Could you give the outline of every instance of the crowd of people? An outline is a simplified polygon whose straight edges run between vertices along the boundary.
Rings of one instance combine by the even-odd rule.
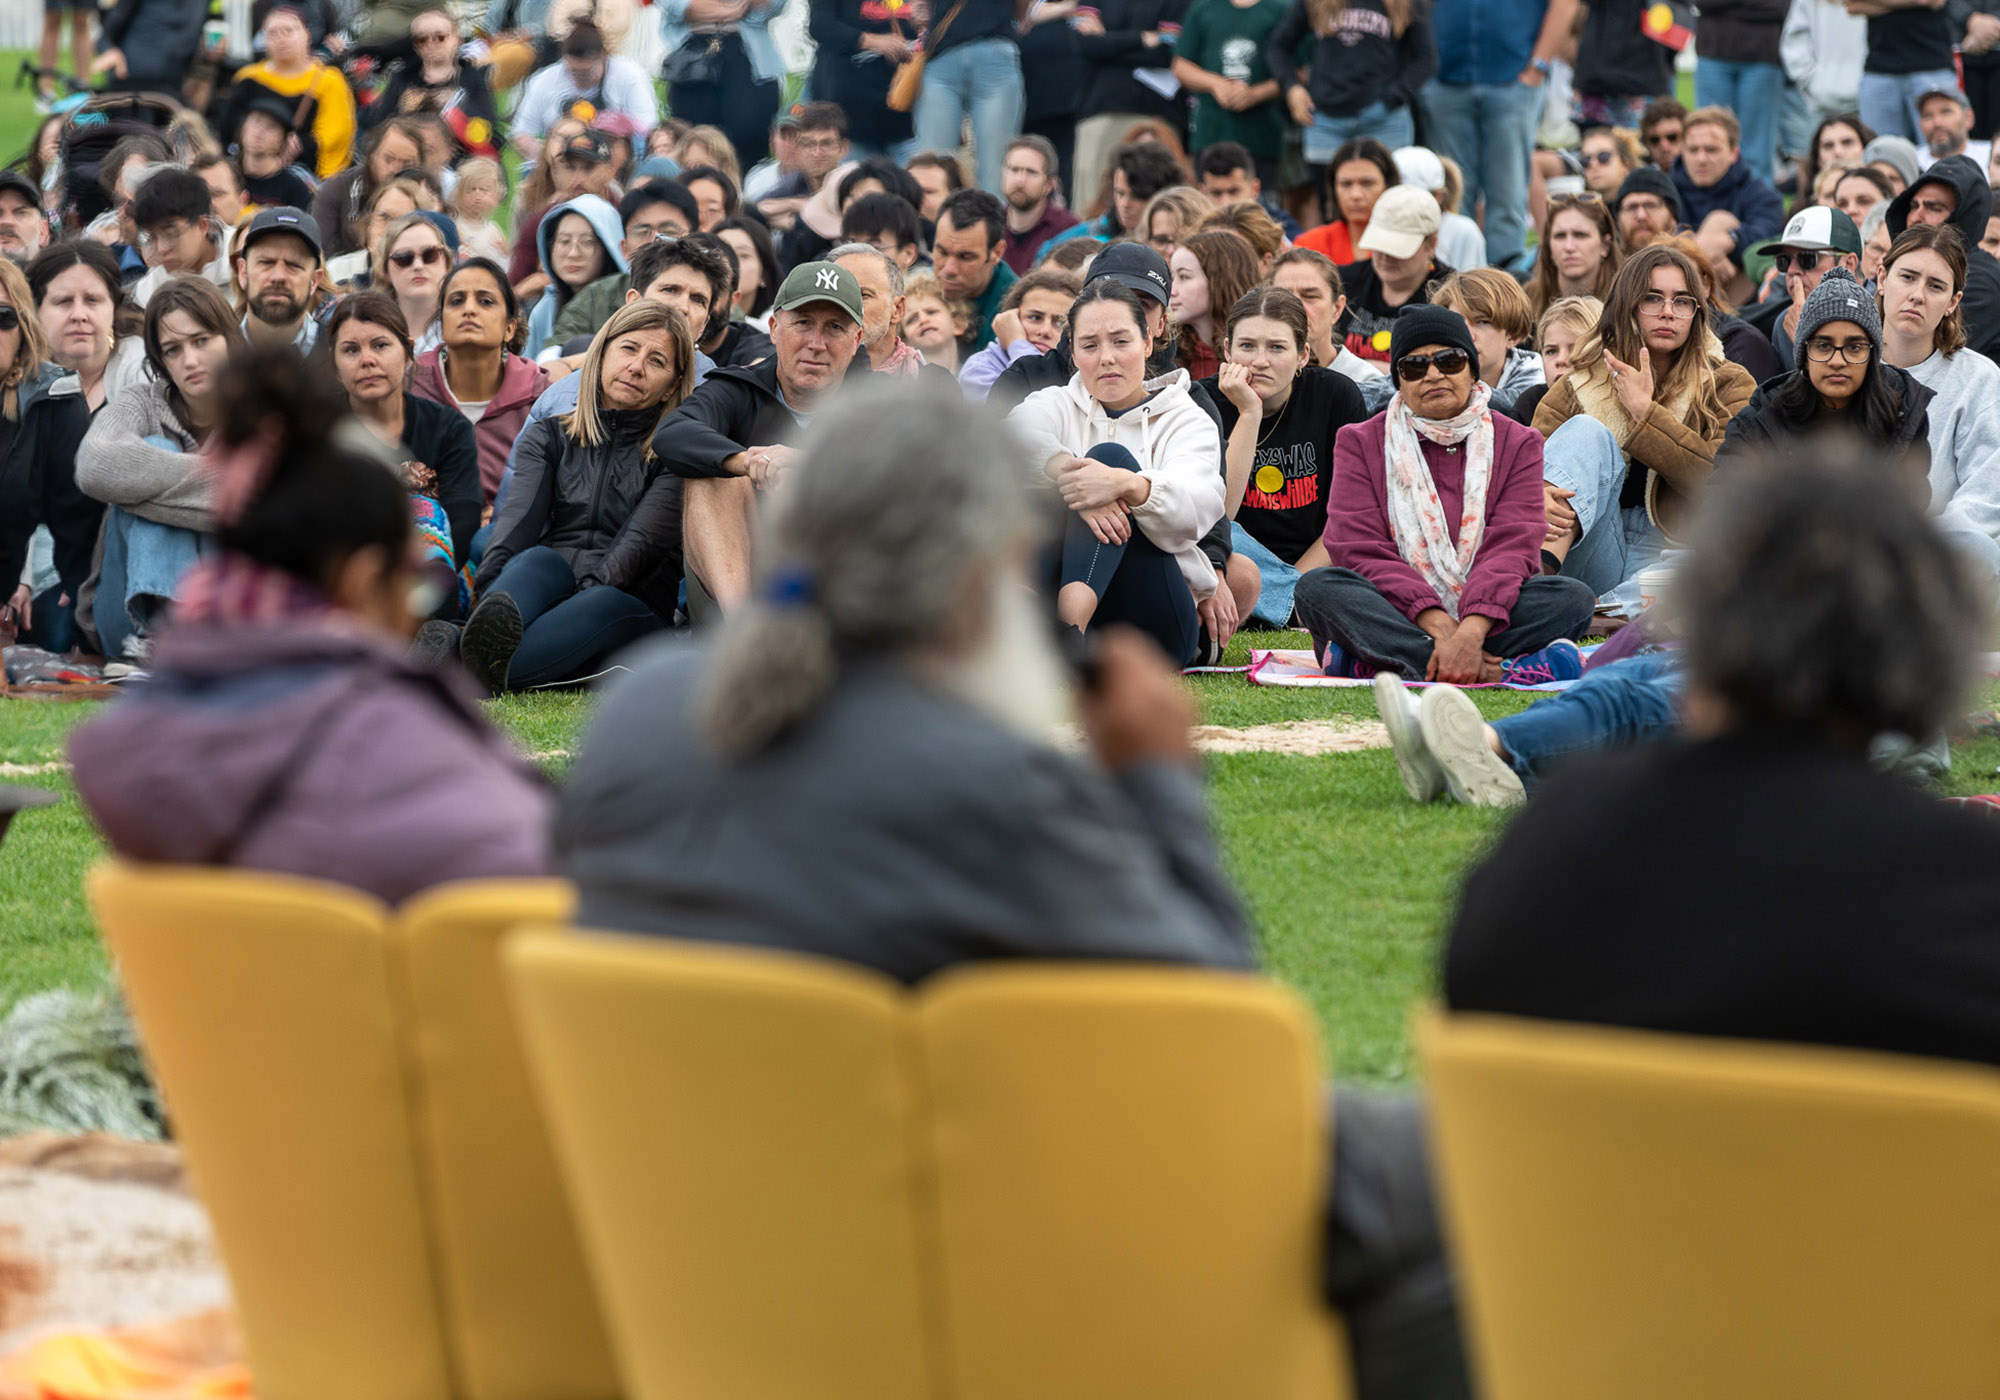
[[[1701,9],[1694,110],[1672,99],[1672,35],[1633,0],[1204,0],[814,1],[808,94],[784,105],[772,0],[689,0],[660,7],[665,87],[623,53],[625,10],[495,0],[483,24],[413,1],[259,0],[256,56],[230,68],[177,0],[118,0],[95,69],[134,91],[214,89],[158,126],[107,132],[56,111],[0,183],[0,572],[17,641],[99,657],[131,692],[74,735],[76,784],[116,850],[139,859],[254,866],[345,882],[394,901],[452,878],[559,870],[577,881],[588,924],[814,951],[915,980],[973,958],[1055,954],[1250,967],[1255,941],[1206,829],[1178,670],[1215,661],[1241,627],[1303,628],[1326,676],[1371,682],[1411,798],[1530,807],[1474,879],[1444,964],[1454,1006],[2000,1059],[1979,1035],[1863,1027],[1873,965],[1824,1016],[1761,1021],[1699,976],[1666,976],[1713,888],[1748,946],[1789,881],[1822,889],[1825,920],[1854,925],[1922,869],[1937,940],[1959,931],[2000,835],[1866,771],[1934,757],[2000,584],[2000,235],[1986,141],[2000,122],[2000,7],[1716,0]],[[1344,1312],[1367,1399],[1468,1393],[1415,1110],[1344,1093],[1328,1231],[1327,1297]],[[1533,911],[1549,872],[1621,831],[1698,877],[1647,914],[1622,961],[1595,959]],[[476,698],[595,682],[615,671],[572,777],[554,794],[496,737]],[[1568,690],[1489,726],[1461,687],[1554,682]],[[1764,809],[1831,831],[1773,852],[1750,823]],[[1090,741],[1083,759],[1049,743],[1072,704]],[[1794,939],[1758,975],[1809,964]],[[1670,739],[1600,768],[1583,757]]]

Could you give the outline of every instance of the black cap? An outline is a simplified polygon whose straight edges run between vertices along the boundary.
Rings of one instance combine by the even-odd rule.
[[[1163,307],[1170,301],[1171,281],[1166,261],[1148,245],[1134,242],[1117,242],[1109,245],[1094,257],[1089,265],[1086,283],[1110,277],[1142,294],[1151,296]]]
[[[1658,167],[1642,165],[1630,173],[1622,183],[1612,203],[1613,214],[1628,196],[1635,193],[1646,193],[1655,195],[1662,199],[1670,209],[1677,224],[1683,221],[1685,216],[1678,191],[1672,178]]]
[[[0,172],[0,191],[12,190],[20,194],[32,205],[39,209],[41,202],[41,192],[33,181],[19,170],[8,169]]]
[[[293,206],[279,206],[261,210],[252,219],[239,243],[239,251],[247,252],[257,239],[269,233],[287,233],[301,238],[309,244],[315,255],[323,260],[324,254],[319,227],[311,215]]]
[[[605,136],[594,130],[588,130],[573,135],[566,140],[558,154],[558,158],[564,158],[580,160],[593,164],[602,164],[610,160],[610,146]]]
[[[253,83],[254,95],[250,96],[244,109],[244,114],[261,113],[270,117],[289,130],[293,127],[299,116],[298,104],[287,102],[281,95]]]
[[[1477,378],[1478,354],[1465,319],[1458,312],[1430,304],[1406,305],[1392,324],[1389,352],[1392,368],[1405,354],[1425,345],[1442,345],[1462,349],[1470,358]]]

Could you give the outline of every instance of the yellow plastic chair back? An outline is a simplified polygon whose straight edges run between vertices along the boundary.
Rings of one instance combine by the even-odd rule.
[[[962,1400],[1094,1400],[1114,1396],[1193,1400],[1224,1396],[1303,1400],[1340,1394],[1341,1347],[1319,1286],[1328,1167],[1323,1075],[1313,1033],[1295,997],[1263,979],[1187,969],[996,963],[951,972],[911,1000],[921,1038],[928,1163],[936,1185],[950,1370],[946,1393]]]
[[[1480,1016],[1431,1017],[1420,1030],[1433,1095],[1436,1141],[1460,1285],[1485,1400],[1874,1400],[1990,1400],[2000,1393],[2000,1075],[1987,1068],[1877,1054],[1644,1033]]]
[[[430,1199],[436,1255],[449,1302],[447,1322],[461,1391],[472,1400],[606,1400],[621,1393],[610,1345],[523,1055],[499,965],[500,936],[515,924],[568,919],[575,896],[566,881],[498,880],[444,885],[409,902],[396,918],[407,1002],[406,1043],[417,1091],[419,1147]]]
[[[1337,1327],[1316,1298],[1326,1159],[1317,1057],[1299,1010],[1281,993],[1245,978],[1183,970],[996,967],[958,972],[917,994],[866,970],[768,951],[549,931],[515,935],[508,950],[524,1033],[635,1400],[805,1400],[1040,1400],[1234,1396],[1326,1400],[1345,1394]]]
[[[252,872],[108,865],[91,872],[89,891],[231,1275],[258,1393],[276,1400],[438,1400],[452,1391],[437,1282],[433,1274],[404,1067],[398,1046],[388,912],[370,898],[342,887]]]

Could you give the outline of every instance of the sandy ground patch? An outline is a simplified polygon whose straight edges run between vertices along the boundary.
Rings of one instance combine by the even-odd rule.
[[[1292,721],[1240,728],[1198,726],[1191,732],[1196,747],[1202,751],[1222,753],[1268,752],[1300,756],[1319,756],[1391,747],[1387,731],[1379,721],[1339,718],[1333,719]]]

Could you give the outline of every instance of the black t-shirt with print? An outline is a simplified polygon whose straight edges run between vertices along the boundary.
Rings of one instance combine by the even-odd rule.
[[[1236,520],[1255,540],[1288,563],[1295,563],[1324,533],[1335,435],[1341,427],[1370,418],[1357,386],[1345,374],[1309,365],[1301,374],[1283,411],[1262,420],[1248,484]],[[1225,439],[1233,432],[1240,413],[1211,378],[1202,382],[1221,409]]]
[[[314,199],[314,187],[292,166],[283,166],[275,173],[264,176],[243,175],[242,181],[245,197],[248,202],[261,207],[289,206],[301,209],[309,209]]]

